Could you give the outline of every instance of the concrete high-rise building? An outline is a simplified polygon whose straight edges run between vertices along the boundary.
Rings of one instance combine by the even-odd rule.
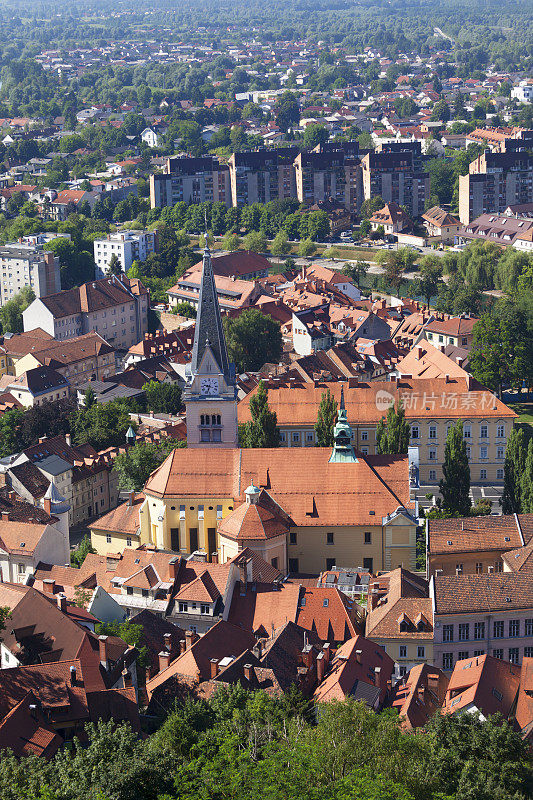
[[[236,207],[248,204],[259,203],[264,204],[270,201],[292,198],[296,196],[294,168],[294,161],[299,151],[295,146],[275,149],[264,149],[233,153],[229,160],[232,205]]]
[[[296,194],[299,201],[309,206],[329,200],[354,212],[358,211],[363,199],[361,163],[358,142],[347,142],[338,144],[333,143],[321,145],[311,152],[302,152],[295,158]]]
[[[3,305],[12,298],[25,286],[30,286],[38,298],[61,291],[59,259],[53,252],[44,250],[42,246],[38,245],[15,243],[9,243],[0,247],[0,304]]]
[[[424,158],[421,153],[421,146],[419,142],[398,143],[394,142],[380,145],[378,151],[368,153],[362,157],[362,172],[364,199],[381,196],[385,204],[393,202],[406,207],[411,217],[418,217],[424,212],[426,200],[430,195],[430,184],[429,173],[423,170]]]
[[[231,205],[230,179],[227,165],[222,164],[212,156],[192,158],[188,157],[178,158],[168,158],[164,173],[150,176],[150,193],[151,207],[156,208],[172,206],[181,201],[189,203],[216,202],[222,202],[229,206]]]
[[[459,178],[459,219],[464,226],[484,213],[501,213],[510,205],[528,204],[533,202],[533,157],[525,150],[500,153],[491,152],[487,150],[470,164],[468,174]]]

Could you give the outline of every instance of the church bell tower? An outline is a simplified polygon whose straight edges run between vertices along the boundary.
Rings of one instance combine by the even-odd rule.
[[[183,395],[186,407],[187,447],[203,447],[234,448],[238,446],[237,403],[237,389],[235,375],[235,365],[229,362],[209,249],[207,243],[204,252],[200,290],[191,363],[186,370],[187,385]]]

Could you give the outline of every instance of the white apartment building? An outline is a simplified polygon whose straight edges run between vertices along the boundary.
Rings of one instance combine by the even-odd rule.
[[[522,103],[530,103],[533,98],[533,81],[527,79],[521,81],[518,85],[512,88],[511,93],[511,97],[516,99]]]
[[[61,291],[60,278],[59,258],[49,251],[45,251],[41,245],[14,243],[9,243],[0,247],[0,305],[4,305],[7,301],[11,299],[25,286],[30,286],[38,298]]]
[[[109,234],[105,239],[98,239],[94,241],[94,257],[96,265],[96,278],[102,278],[107,275],[110,260],[113,255],[117,256],[122,266],[122,271],[127,272],[134,260],[145,261],[148,255],[157,251],[157,231],[145,231],[141,232],[128,230]]]

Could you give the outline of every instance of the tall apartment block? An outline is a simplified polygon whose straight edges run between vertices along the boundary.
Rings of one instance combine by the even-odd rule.
[[[526,150],[498,153],[487,150],[470,164],[468,174],[459,178],[459,217],[463,226],[484,213],[501,213],[510,205],[533,203],[533,158]]]
[[[362,157],[362,175],[364,199],[379,196],[383,198],[384,203],[394,202],[400,205],[404,205],[414,218],[424,213],[426,199],[430,196],[430,184],[429,173],[423,170],[424,158],[421,153],[421,147],[420,142],[399,143],[394,142],[380,145],[376,152],[370,152]]]
[[[255,203],[265,204],[270,201],[292,198],[296,197],[294,169],[293,163],[298,153],[296,146],[276,149],[262,149],[237,153],[233,153],[229,160],[232,205],[235,207]]]
[[[362,186],[361,160],[357,141],[339,144],[329,143],[319,146],[311,152],[298,153],[294,163],[296,183],[296,196],[300,202],[309,205],[330,200],[354,212],[358,210],[363,200]]]
[[[123,272],[127,272],[134,260],[145,261],[149,254],[157,251],[157,231],[122,231],[108,234],[106,238],[94,240],[94,257],[96,265],[96,278],[101,278],[107,276],[110,260],[113,255],[117,256],[121,264]]]
[[[41,245],[14,243],[9,243],[0,247],[0,304],[3,305],[21,290],[25,286],[30,286],[38,298],[61,291],[59,260],[51,251],[45,251]]]
[[[181,201],[189,203],[214,202],[222,202],[229,206],[231,205],[231,198],[229,172],[227,165],[222,164],[215,158],[211,156],[194,158],[185,157],[179,158],[169,158],[166,163],[164,173],[150,176],[150,199],[152,208],[172,206]]]

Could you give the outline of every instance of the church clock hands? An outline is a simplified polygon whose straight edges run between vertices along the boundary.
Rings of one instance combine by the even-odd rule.
[[[217,378],[203,378],[201,381],[201,390],[202,394],[207,395],[217,395],[219,387]]]

